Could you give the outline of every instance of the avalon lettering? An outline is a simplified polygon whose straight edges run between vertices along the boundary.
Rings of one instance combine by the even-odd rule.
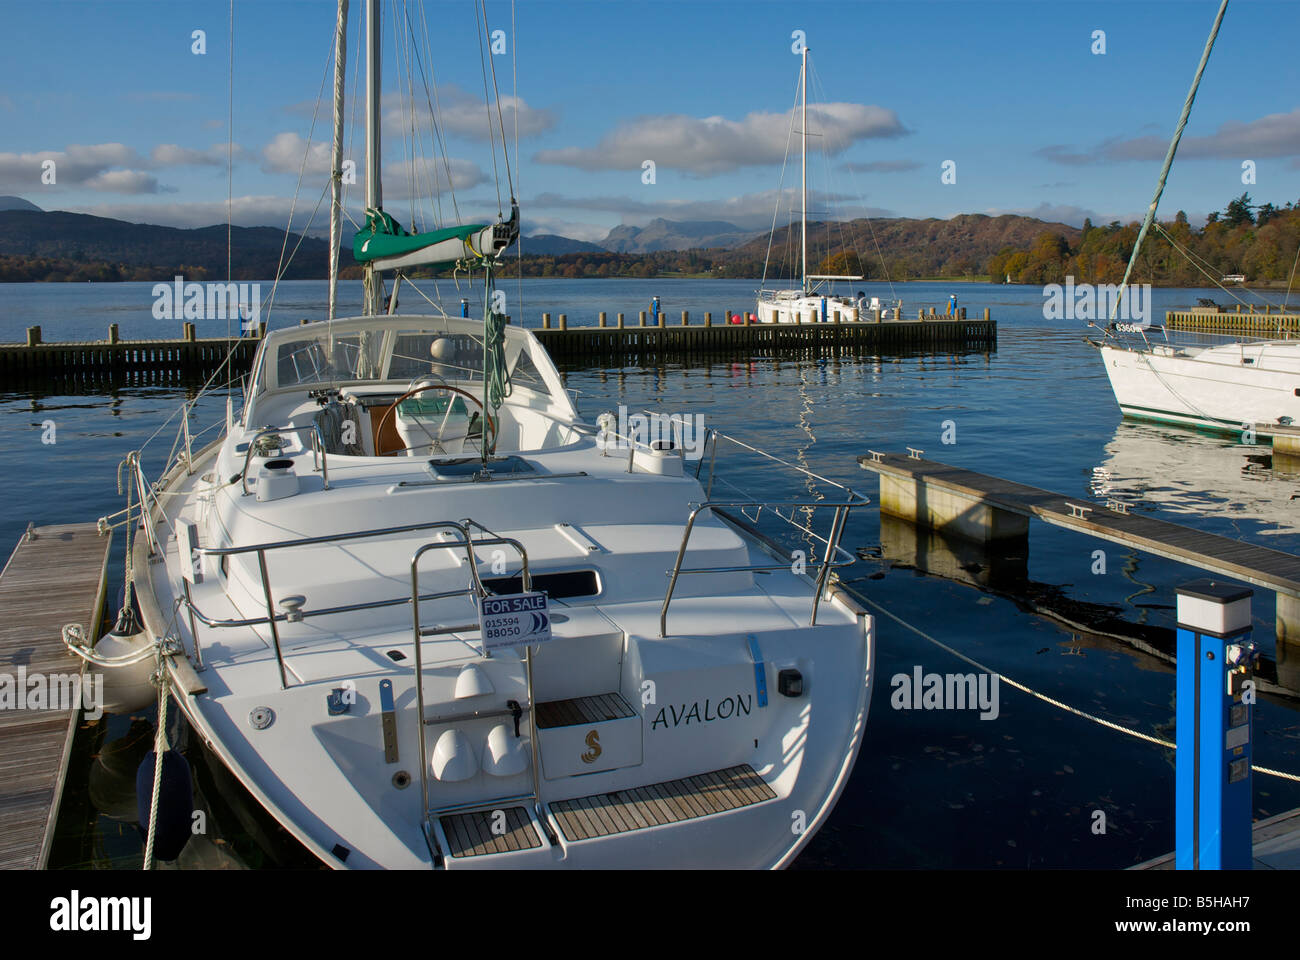
[[[713,704],[710,697],[705,699],[702,709],[698,700],[688,705],[684,703],[680,705],[671,704],[659,710],[652,722],[651,729],[688,726],[693,722],[704,723],[751,714],[753,694],[739,694],[733,697],[729,696]]]

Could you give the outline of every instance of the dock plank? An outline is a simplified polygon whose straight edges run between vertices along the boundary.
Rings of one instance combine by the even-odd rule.
[[[81,674],[82,661],[67,651],[60,636],[63,625],[77,621],[93,632],[98,626],[104,605],[110,537],[100,536],[95,523],[35,527],[20,540],[0,575],[0,673],[7,674],[15,686],[21,668],[28,674]],[[74,730],[80,713],[79,706],[66,705],[61,708],[0,710],[0,869],[45,868],[48,858]]]

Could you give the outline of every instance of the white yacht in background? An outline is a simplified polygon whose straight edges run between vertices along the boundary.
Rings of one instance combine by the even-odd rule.
[[[755,315],[760,323],[798,323],[831,322],[837,312],[843,322],[857,321],[866,307],[858,298],[818,292],[822,285],[840,281],[863,281],[863,276],[808,275],[807,266],[807,61],[809,49],[803,46],[800,79],[802,128],[801,145],[801,287],[796,290],[759,290]]]
[[[1140,229],[1107,324],[1098,340],[1087,341],[1098,348],[1115,397],[1125,417],[1267,437],[1271,426],[1300,422],[1300,340],[1225,337],[1169,330],[1165,327],[1150,328],[1144,323],[1116,323],[1116,315],[1126,300],[1128,283],[1146,235],[1155,220],[1155,213],[1228,4],[1223,0],[1216,17],[1158,177],[1155,193]]]
[[[1158,330],[1149,331],[1111,331],[1103,341],[1092,341],[1098,348],[1117,401],[1125,417],[1238,433],[1248,429],[1266,438],[1268,425],[1300,423],[1300,341],[1232,338]]]
[[[487,306],[484,318],[391,314],[379,270],[418,249],[444,260],[448,242],[487,274],[517,231],[517,220],[407,236],[392,226],[368,177],[368,222],[357,243],[382,235],[381,252],[367,264],[367,315],[271,331],[259,346],[241,409],[229,405],[222,435],[201,449],[192,447],[186,409],[174,453],[157,482],[147,480],[137,454],[129,458],[142,528],[133,545],[133,585],[148,638],[162,647],[175,698],[194,730],[264,808],[325,863],[335,868],[780,867],[789,864],[827,818],[854,765],[863,738],[873,679],[874,623],[835,580],[834,568],[853,560],[839,544],[848,514],[864,497],[711,429],[691,470],[681,429],[656,442],[615,433],[613,416],[582,422],[538,338]],[[803,493],[773,503],[714,492],[714,461],[721,448],[792,469]],[[378,3],[371,0],[367,171],[378,173]],[[775,515],[820,546],[805,562],[758,528]]]

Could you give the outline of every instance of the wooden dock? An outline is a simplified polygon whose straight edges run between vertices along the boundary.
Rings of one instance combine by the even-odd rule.
[[[68,622],[81,622],[89,632],[97,629],[104,608],[110,536],[100,536],[94,523],[29,528],[0,573],[0,671],[12,691],[24,698],[37,673],[42,683],[53,674],[80,676],[83,662],[68,652],[61,638],[62,627]],[[40,869],[46,866],[54,833],[70,750],[81,707],[30,709],[26,702],[0,711],[0,869]]]
[[[1300,557],[1128,511],[1126,506],[1113,500],[1104,505],[913,456],[872,452],[858,461],[861,466],[880,475],[880,511],[924,526],[986,543],[1026,538],[1030,518],[1196,567],[1216,574],[1277,592],[1277,632],[1279,642],[1300,643]]]
[[[623,359],[681,357],[700,355],[814,355],[869,351],[900,352],[935,350],[996,350],[997,328],[993,320],[966,320],[937,317],[932,320],[790,324],[716,324],[709,322],[677,325],[544,328],[533,331],[556,362],[580,362],[590,358]]]
[[[1253,869],[1274,870],[1300,870],[1300,809],[1295,809],[1254,823],[1252,829],[1252,841]],[[1129,870],[1175,870],[1176,853],[1172,852],[1133,866]]]
[[[1252,305],[1243,311],[1241,305],[1235,305],[1236,309],[1231,311],[1213,307],[1168,311],[1165,322],[1166,328],[1200,333],[1269,338],[1300,338],[1300,313],[1282,311],[1266,306],[1257,312]]]
[[[628,361],[709,355],[758,356],[842,354],[865,350],[890,353],[929,351],[995,351],[998,331],[986,308],[983,319],[966,319],[964,307],[956,318],[918,311],[917,320],[895,321],[873,320],[795,324],[732,324],[713,321],[711,312],[694,320],[684,311],[680,323],[668,324],[664,315],[646,325],[644,312],[637,323],[625,325],[623,313],[610,323],[602,312],[594,325],[569,325],[567,315],[559,314],[553,326],[550,314],[543,314],[543,327],[531,328],[556,362],[580,363],[590,359]],[[0,343],[0,377],[6,381],[33,380],[72,380],[95,381],[145,376],[153,380],[179,376],[204,377],[218,370],[232,349],[231,366],[236,378],[248,370],[266,329],[242,338],[196,338],[194,323],[184,323],[180,339],[121,340],[113,324],[106,340],[45,343],[39,327],[28,328],[27,343]]]
[[[0,376],[7,380],[36,379],[64,379],[107,380],[138,373],[204,376],[216,371],[233,347],[232,364],[236,377],[249,369],[261,337],[229,338],[196,338],[194,324],[186,322],[180,339],[121,340],[117,337],[115,324],[110,326],[109,337],[103,340],[53,343],[44,343],[39,326],[28,329],[27,343],[0,343]]]

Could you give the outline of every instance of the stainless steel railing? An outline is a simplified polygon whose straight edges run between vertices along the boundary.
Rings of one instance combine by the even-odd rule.
[[[223,548],[199,548],[198,554],[219,558],[251,553],[256,554],[261,591],[266,604],[266,616],[231,619],[215,619],[205,615],[193,600],[187,597],[185,604],[198,622],[210,628],[232,628],[267,625],[271,633],[282,689],[289,687],[280,642],[278,624],[309,618],[401,605],[414,601],[422,602],[464,595],[477,590],[481,596],[485,589],[478,575],[473,546],[510,545],[518,542],[500,538],[473,540],[467,525],[474,522],[430,521],[421,523]],[[276,613],[272,598],[271,583],[266,562],[266,554],[275,550],[395,535],[414,531],[447,529],[460,534],[459,539],[428,545],[424,549],[465,547],[469,561],[471,582],[468,588],[426,594],[357,602],[329,607]],[[472,624],[427,631],[425,635],[452,632]],[[197,630],[192,630],[196,657],[200,657],[200,640]]]
[[[524,656],[533,792],[529,794],[484,799],[433,810],[429,801],[429,765],[425,713],[421,640],[424,636],[459,628],[444,628],[430,632],[421,627],[419,605],[419,560],[429,551],[463,545],[456,543],[426,543],[415,552],[410,564],[413,642],[414,647],[421,778],[423,826],[428,844],[436,851],[437,845],[432,825],[433,816],[461,809],[473,809],[498,804],[531,799],[539,822],[545,827],[546,821],[540,803],[540,778],[533,678],[532,647],[526,644]],[[467,519],[461,524],[452,524],[460,529],[469,560],[471,583],[466,593],[474,593],[478,599],[489,595],[477,573],[477,564],[473,552],[474,546],[510,546],[519,554],[521,565],[521,584],[524,592],[530,592],[533,587],[526,549],[520,542],[511,538],[497,536],[476,521]],[[471,539],[468,531],[471,526],[492,535],[477,541]],[[486,636],[480,636],[484,658],[490,658]]]
[[[679,577],[684,574],[763,572],[791,569],[791,563],[686,568],[682,566],[696,522],[703,511],[728,507],[770,509],[781,519],[826,545],[826,551],[819,566],[814,588],[810,625],[816,625],[817,613],[830,570],[853,562],[855,557],[839,546],[849,509],[869,503],[868,498],[848,487],[709,427],[705,434],[704,449],[708,453],[709,473],[704,483],[706,500],[693,509],[685,526],[673,569],[668,572],[669,580],[660,615],[660,637],[667,636],[667,617]],[[846,497],[841,501],[811,500],[762,500],[749,498],[728,500],[711,500],[715,477],[717,449],[719,441],[725,441],[812,479],[843,491]],[[819,509],[835,509],[828,536],[822,537],[796,520],[793,511],[802,510],[809,514]],[[696,477],[700,477],[706,457],[702,455],[696,467]],[[788,516],[780,512],[783,507],[792,511]]]
[[[311,440],[313,455],[313,469],[322,471],[324,489],[329,490],[327,452],[319,425],[314,423],[300,426],[269,427],[261,429],[248,443],[244,464],[240,475],[242,495],[248,496],[250,492],[247,482],[247,476],[251,460],[256,451],[258,441],[265,436],[276,436],[281,433],[294,433],[306,430],[311,432]]]

